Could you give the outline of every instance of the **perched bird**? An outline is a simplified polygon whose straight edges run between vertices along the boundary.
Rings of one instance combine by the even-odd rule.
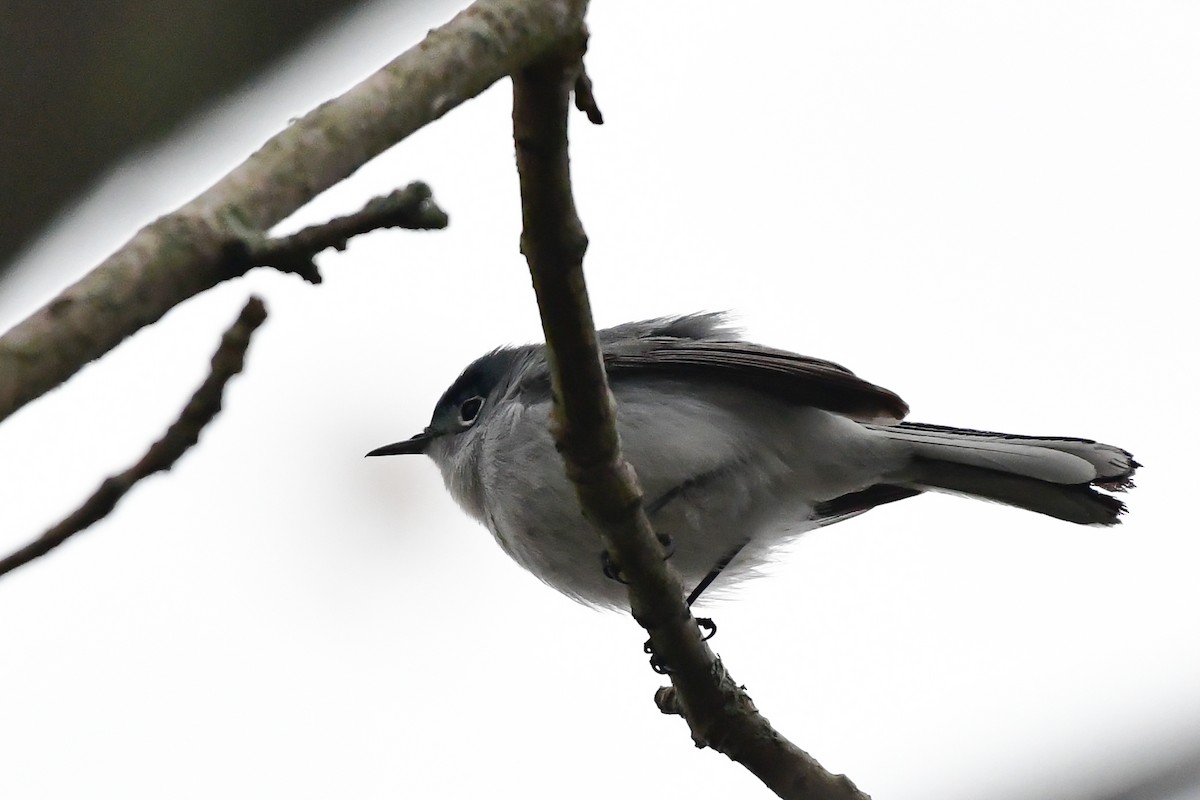
[[[643,488],[647,512],[657,533],[671,537],[672,563],[695,598],[718,577],[740,576],[765,561],[772,546],[805,531],[845,520],[875,507],[927,491],[948,492],[1010,505],[1078,524],[1113,525],[1126,507],[1106,492],[1128,489],[1138,464],[1124,449],[1079,438],[1025,436],[904,422],[908,407],[896,394],[865,381],[837,364],[743,341],[720,314],[697,314],[624,324],[599,332],[605,367],[617,405],[617,425],[624,457],[634,466]],[[486,526],[509,556],[549,585],[586,604],[626,606],[626,588],[605,574],[601,540],[583,517],[550,433],[551,385],[544,344],[496,348],[469,365],[436,404],[429,427],[412,438],[374,450],[368,456],[425,453],[436,463],[451,495],[466,512]]]

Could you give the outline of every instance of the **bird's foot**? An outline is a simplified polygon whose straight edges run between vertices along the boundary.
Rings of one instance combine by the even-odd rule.
[[[644,652],[650,656],[649,662],[651,667],[656,673],[664,675],[671,674],[674,670],[655,650],[651,640],[646,640],[643,648]],[[715,635],[717,627],[714,621],[710,618],[695,618],[703,642],[707,641]]]
[[[604,576],[610,579],[623,584],[628,584],[628,582],[621,573],[619,565],[607,550],[601,552],[601,565]]]

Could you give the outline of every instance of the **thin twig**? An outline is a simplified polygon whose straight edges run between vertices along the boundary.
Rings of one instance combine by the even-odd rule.
[[[480,0],[351,90],[296,120],[220,181],[178,210],[148,225],[98,267],[0,338],[0,420],[51,389],[143,327],[154,322],[179,303],[230,278],[224,249],[244,231],[265,231],[382,152],[520,68],[543,57],[577,29],[568,0]]]
[[[177,420],[171,424],[161,439],[154,443],[137,463],[120,474],[107,478],[94,493],[75,511],[34,541],[0,560],[0,576],[5,574],[45,554],[76,534],[105,517],[138,481],[157,472],[169,470],[180,457],[197,442],[201,431],[220,411],[224,388],[229,380],[243,369],[245,356],[252,334],[266,319],[265,305],[258,297],[251,297],[232,326],[224,333],[219,346],[211,361],[210,373],[185,406]]]
[[[708,746],[741,763],[781,797],[813,800],[865,798],[847,777],[828,773],[810,756],[773,729],[707,645],[685,602],[681,583],[668,564],[643,509],[641,490],[633,470],[621,455],[615,424],[615,405],[601,360],[582,269],[587,240],[573,203],[566,136],[570,90],[576,85],[584,38],[581,31],[575,48],[514,75],[514,129],[523,208],[522,248],[532,274],[548,348],[555,402],[552,430],[585,516],[594,526],[628,582],[630,608],[637,621],[648,631],[654,652],[669,668],[673,687],[659,692],[663,710],[684,715],[697,746]]]
[[[329,248],[344,250],[350,238],[380,229],[397,227],[412,230],[444,229],[449,223],[448,215],[433,201],[431,188],[421,182],[414,182],[387,195],[374,198],[355,213],[310,226],[287,236],[267,238],[254,231],[247,231],[227,244],[225,252],[229,270],[241,273],[258,266],[265,266],[298,275],[310,283],[319,284],[322,278],[314,259],[317,254]]]
[[[269,239],[262,250],[253,254],[253,258],[264,266],[275,266],[275,260],[290,253],[314,254],[328,248],[343,250],[352,237],[377,230],[396,227],[411,230],[445,229],[449,221],[448,215],[434,202],[429,185],[414,181],[402,189],[371,199],[358,212],[307,227],[287,236]]]

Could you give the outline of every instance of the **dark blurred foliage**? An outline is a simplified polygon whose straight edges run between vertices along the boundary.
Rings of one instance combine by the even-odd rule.
[[[57,3],[34,0],[0,0],[0,276],[23,247],[75,196],[100,175],[107,166],[136,147],[159,138],[209,100],[232,89],[264,69],[328,21],[365,0],[321,0],[312,3],[277,0],[66,0]]]

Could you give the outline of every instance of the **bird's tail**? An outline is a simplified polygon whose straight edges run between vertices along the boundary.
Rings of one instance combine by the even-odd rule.
[[[1126,506],[1119,499],[1098,489],[1116,492],[1130,488],[1138,463],[1123,449],[1085,439],[1023,436],[914,423],[866,426],[908,446],[910,458],[898,479],[887,481],[909,489],[952,492],[1002,503],[1080,524],[1116,525]]]

